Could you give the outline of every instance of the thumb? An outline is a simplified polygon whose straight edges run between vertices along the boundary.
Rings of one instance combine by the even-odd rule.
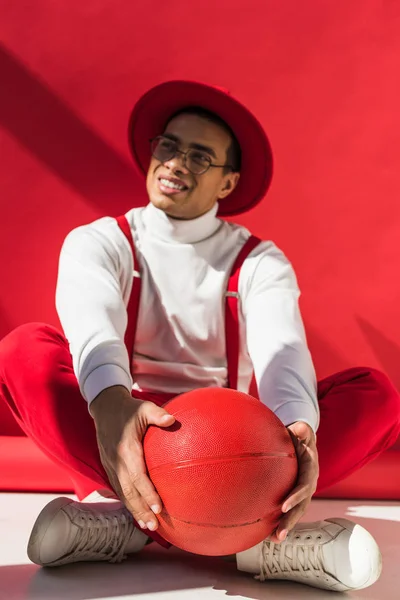
[[[299,422],[294,423],[287,428],[302,442],[308,444],[312,440],[314,435],[312,429],[307,423],[299,421]]]
[[[169,413],[164,409],[151,402],[145,402],[142,407],[143,411],[143,415],[146,426],[151,425],[155,425],[161,427],[168,427],[172,425],[175,421],[175,417]]]

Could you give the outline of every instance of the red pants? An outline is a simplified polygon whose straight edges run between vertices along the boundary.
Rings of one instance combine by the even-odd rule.
[[[75,483],[76,493],[80,499],[96,489],[111,487],[101,463],[97,446],[94,423],[79,389],[73,370],[71,357],[67,341],[61,333],[51,326],[33,323],[19,327],[0,341],[0,396],[8,405],[22,429],[48,456],[68,469]],[[327,378],[318,384],[318,395],[321,413],[321,420],[317,438],[320,466],[319,490],[336,483],[375,458],[395,442],[400,432],[400,396],[387,377],[377,370],[365,368],[353,368]]]

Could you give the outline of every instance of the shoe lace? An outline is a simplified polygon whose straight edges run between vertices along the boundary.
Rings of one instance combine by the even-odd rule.
[[[107,560],[110,562],[120,562],[126,558],[125,548],[132,534],[134,527],[132,518],[128,512],[119,510],[117,514],[112,512],[105,514],[93,512],[82,512],[79,516],[76,522],[79,528],[74,549],[70,556],[72,558],[77,557],[81,560],[86,557],[93,559],[94,555],[98,560]]]
[[[292,574],[306,576],[310,574],[320,578],[325,574],[323,564],[322,550],[320,544],[317,539],[313,545],[298,545],[287,543],[278,544],[265,540],[262,547],[260,563],[260,574],[255,577],[261,581],[270,578],[279,578],[280,575]]]

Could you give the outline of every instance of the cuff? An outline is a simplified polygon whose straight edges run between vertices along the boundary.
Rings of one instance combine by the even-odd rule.
[[[306,402],[296,400],[284,403],[279,408],[274,411],[277,417],[282,421],[285,426],[288,426],[298,421],[302,421],[308,424],[316,434],[319,423],[319,415],[314,406]]]
[[[132,390],[132,381],[131,377],[124,369],[117,365],[112,364],[100,365],[88,375],[81,388],[82,394],[90,406],[91,402],[106,388],[117,385],[121,385],[125,387],[130,391]]]

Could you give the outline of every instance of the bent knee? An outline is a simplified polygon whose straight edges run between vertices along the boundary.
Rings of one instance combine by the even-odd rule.
[[[54,327],[45,323],[35,322],[31,322],[18,326],[5,336],[0,342],[0,358],[3,363],[9,357],[15,357],[16,354],[20,359],[25,354],[31,356],[35,350],[35,347],[39,344],[51,341],[63,345],[67,343],[65,338],[61,332]]]
[[[388,396],[400,397],[399,393],[391,380],[384,372],[374,368],[363,367],[359,369],[361,374],[362,372],[369,381],[370,385],[379,390],[383,395]]]
[[[400,394],[389,377],[383,372],[374,368],[364,369],[367,373],[367,380],[369,388],[376,398],[379,414],[388,424],[391,423],[400,427]]]

